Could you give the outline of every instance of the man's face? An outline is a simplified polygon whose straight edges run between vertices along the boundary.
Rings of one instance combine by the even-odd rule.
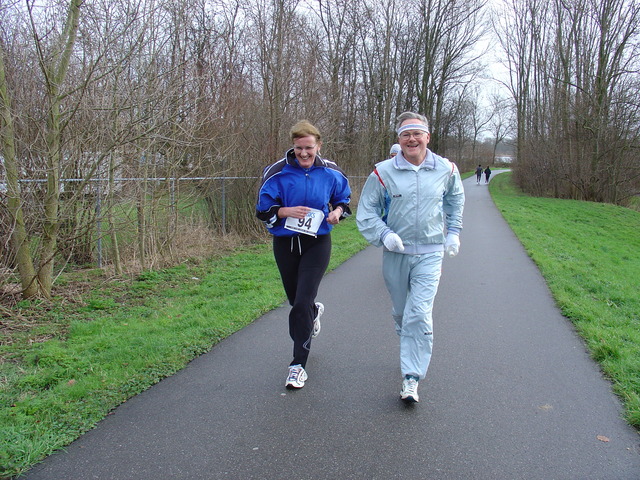
[[[421,130],[413,130],[409,129],[401,133],[398,138],[404,157],[413,164],[418,165],[425,159],[427,152],[427,148],[430,138],[430,134]],[[419,119],[407,119],[402,122],[400,126],[403,126],[409,124],[423,124]]]

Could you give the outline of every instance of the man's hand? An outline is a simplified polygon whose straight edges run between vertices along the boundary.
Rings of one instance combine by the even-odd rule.
[[[400,237],[395,233],[391,232],[384,237],[383,242],[384,245],[388,250],[400,252],[404,251],[404,246],[402,241]]]
[[[448,233],[446,238],[445,245],[445,251],[451,258],[459,253],[460,242],[458,234]]]

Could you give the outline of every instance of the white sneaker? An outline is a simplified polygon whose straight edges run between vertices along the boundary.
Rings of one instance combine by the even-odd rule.
[[[289,366],[289,371],[287,379],[285,384],[286,388],[291,389],[298,389],[303,387],[306,380],[308,376],[303,367],[300,364]]]
[[[415,403],[419,402],[419,396],[417,392],[418,385],[418,381],[415,377],[411,376],[407,376],[403,381],[401,393],[401,399],[407,402],[411,402]]]
[[[312,338],[316,338],[320,332],[321,328],[320,318],[322,315],[324,311],[324,306],[321,302],[316,302],[315,305],[317,309],[317,313],[315,319],[314,317],[312,333]]]

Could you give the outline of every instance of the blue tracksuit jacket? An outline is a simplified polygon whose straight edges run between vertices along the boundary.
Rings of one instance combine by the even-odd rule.
[[[291,237],[298,233],[284,228],[284,220],[277,216],[278,209],[282,207],[305,206],[323,211],[326,216],[316,234],[321,235],[328,234],[334,227],[326,222],[326,217],[330,210],[340,206],[343,210],[343,217],[349,216],[351,212],[349,208],[351,192],[346,175],[336,164],[317,155],[313,165],[307,169],[301,168],[291,148],[282,159],[264,169],[256,207],[256,215],[265,225],[270,233],[276,236]]]

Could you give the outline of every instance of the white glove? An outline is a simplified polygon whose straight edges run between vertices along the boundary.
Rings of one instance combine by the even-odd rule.
[[[457,234],[449,233],[446,238],[445,245],[444,243],[446,253],[451,257],[457,255],[459,251],[460,243],[459,237]]]
[[[396,251],[400,252],[404,251],[404,246],[400,237],[396,233],[392,232],[384,236],[383,243],[386,248],[391,251]]]

